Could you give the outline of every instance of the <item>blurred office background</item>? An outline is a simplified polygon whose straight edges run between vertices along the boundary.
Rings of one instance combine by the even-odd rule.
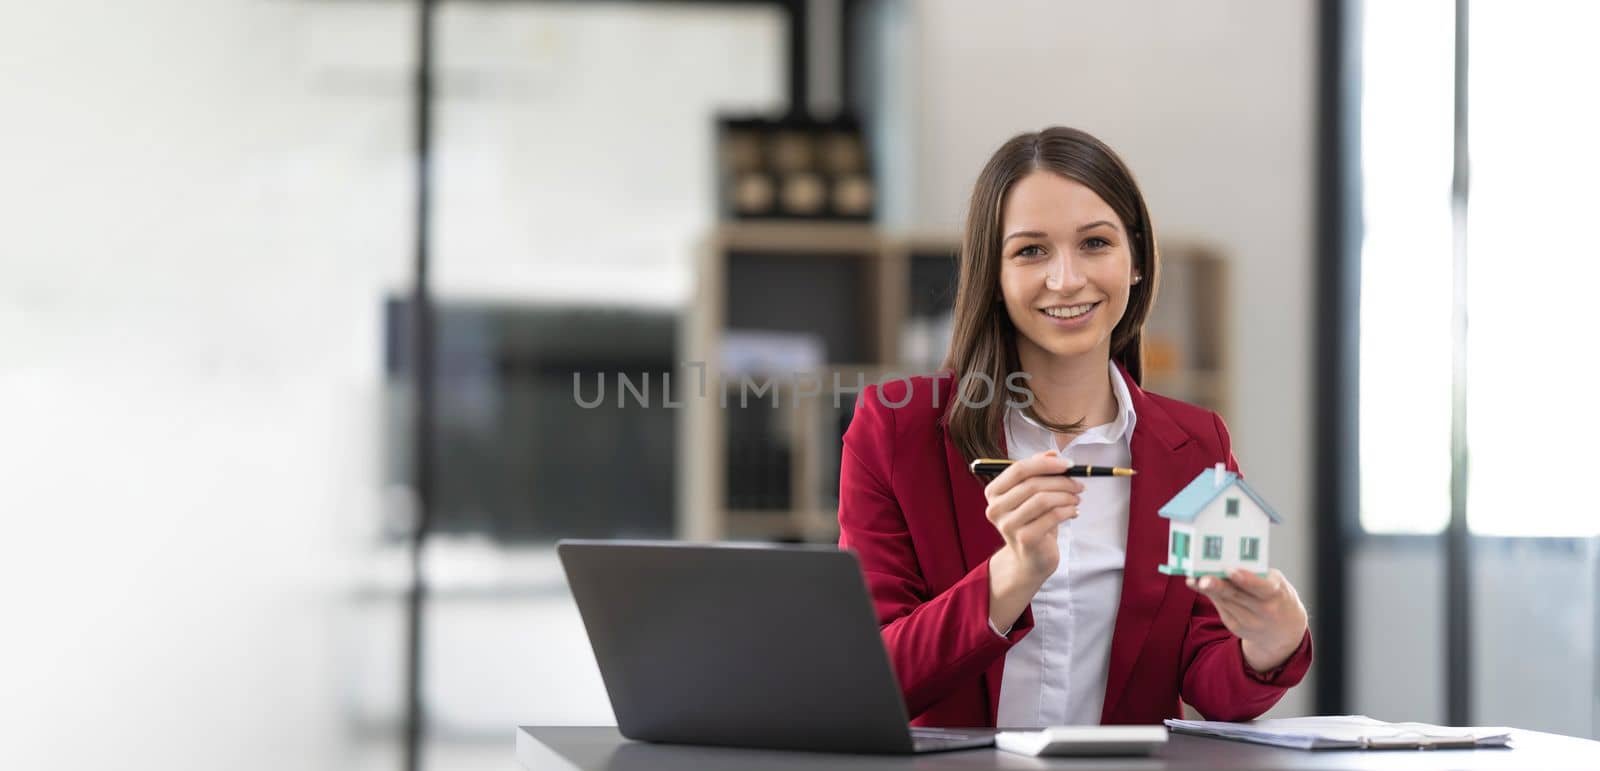
[[[942,352],[955,240],[970,184],[988,154],[1013,133],[1064,123],[1097,133],[1129,160],[1147,195],[1168,255],[1149,385],[1220,409],[1250,480],[1286,515],[1271,553],[1307,601],[1318,637],[1318,665],[1272,714],[1363,713],[1386,719],[1501,724],[1600,738],[1600,521],[1587,466],[1600,425],[1590,408],[1594,236],[1596,12],[1578,3],[1171,0],[976,3],[952,0],[642,1],[153,0],[11,4],[1,24],[0,416],[3,763],[16,768],[510,768],[513,726],[614,721],[551,544],[564,535],[830,541],[839,436],[850,415],[824,397],[796,401],[793,380],[745,408],[672,407],[697,360],[737,373],[811,372],[869,379],[932,369]],[[426,243],[429,314],[417,312],[419,240]],[[418,334],[431,341],[432,376],[419,376]],[[413,547],[426,591],[412,616]]]

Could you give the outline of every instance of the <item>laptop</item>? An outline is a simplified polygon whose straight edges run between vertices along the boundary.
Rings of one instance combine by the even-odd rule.
[[[856,555],[827,546],[686,543],[661,541],[561,540],[556,547],[589,638],[622,735],[640,741],[850,753],[913,753],[993,746],[994,729],[912,728],[886,654]]]

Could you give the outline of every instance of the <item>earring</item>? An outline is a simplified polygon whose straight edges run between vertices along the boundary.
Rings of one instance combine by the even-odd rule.
[[[1139,283],[1142,279],[1142,275],[1135,274],[1132,280],[1132,283],[1135,284]]]

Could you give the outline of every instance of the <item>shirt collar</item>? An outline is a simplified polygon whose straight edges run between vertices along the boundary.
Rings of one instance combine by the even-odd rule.
[[[1114,443],[1125,439],[1131,442],[1131,437],[1137,421],[1137,417],[1127,385],[1116,363],[1112,360],[1109,364],[1110,377],[1114,396],[1118,405],[1118,414],[1110,423],[1087,428],[1081,438],[1091,442]],[[1013,433],[1024,430],[1037,435],[1047,447],[1055,447],[1054,432],[1030,419],[1020,407],[1010,407],[1007,414],[1013,425]]]

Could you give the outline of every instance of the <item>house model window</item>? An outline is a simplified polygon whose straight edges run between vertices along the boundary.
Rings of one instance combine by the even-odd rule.
[[[1157,567],[1163,574],[1188,576],[1223,575],[1240,566],[1264,576],[1267,570],[1268,527],[1282,521],[1268,504],[1236,474],[1219,462],[1213,468],[1204,470],[1160,509],[1159,514],[1169,520],[1170,535],[1167,562]]]

